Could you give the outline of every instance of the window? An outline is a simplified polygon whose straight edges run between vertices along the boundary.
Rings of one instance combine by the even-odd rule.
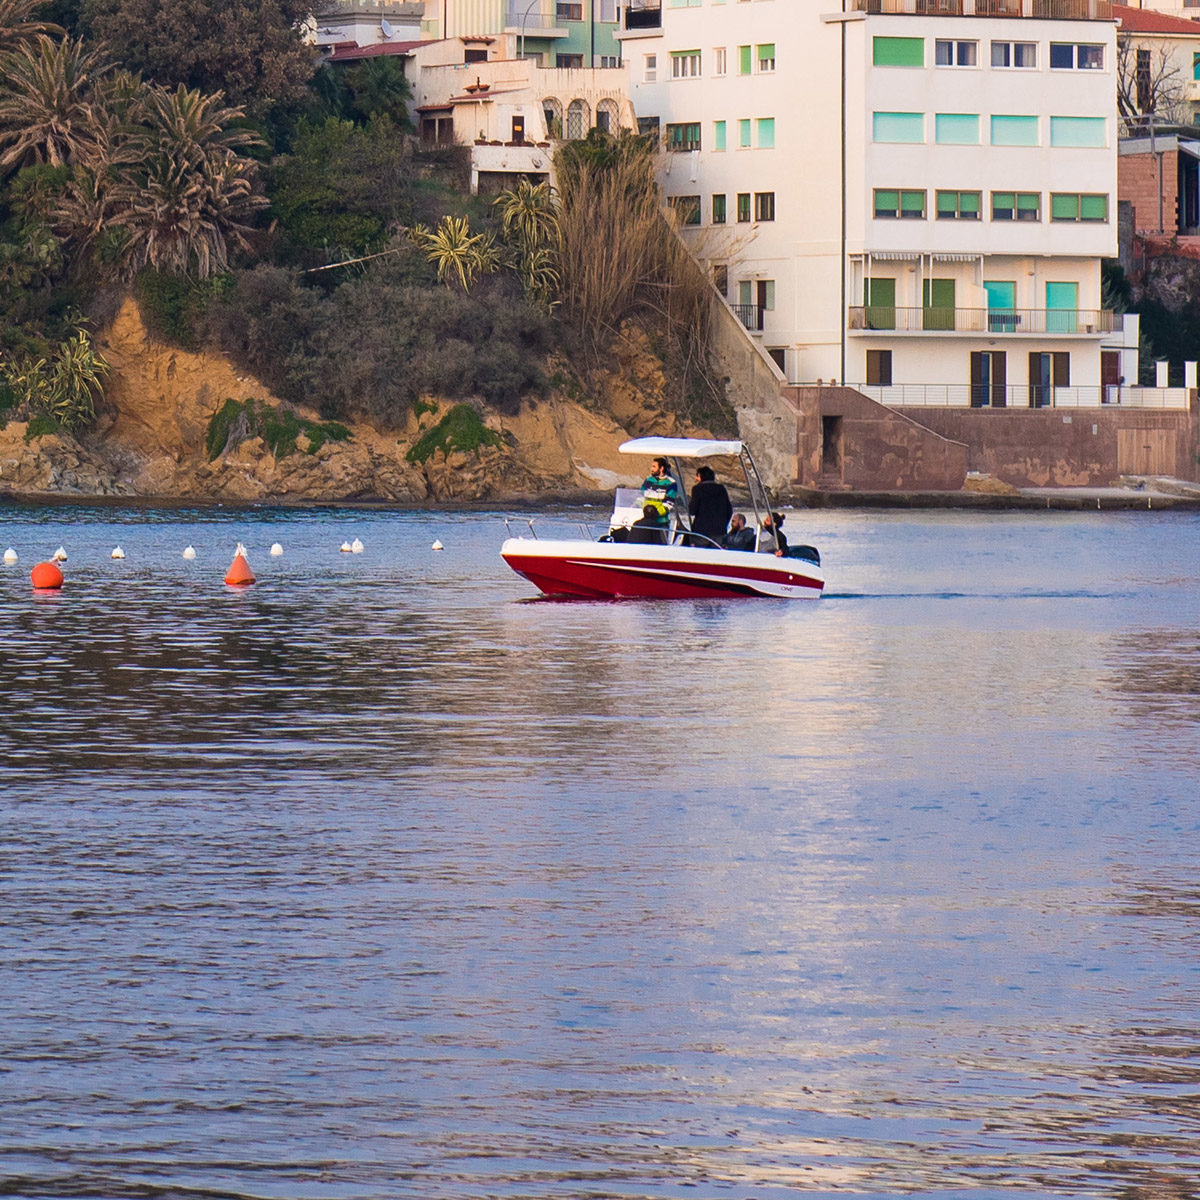
[[[727,264],[719,264],[712,267],[712,279],[714,288],[723,296],[727,296],[729,284]]]
[[[751,72],[751,52],[752,48],[750,45],[738,46],[739,68],[739,74],[748,76]]]
[[[1074,282],[1051,281],[1045,283],[1046,311],[1046,332],[1078,332],[1078,284]]]
[[[874,112],[873,117],[873,141],[877,143],[919,144],[924,142],[924,114],[919,112]]]
[[[978,41],[960,41],[945,39],[937,39],[935,43],[935,64],[941,66],[974,67],[978,65]]]
[[[1050,218],[1052,222],[1104,222],[1108,220],[1108,194],[1051,193]]]
[[[713,194],[712,199],[712,224],[725,224],[727,217],[726,194]]]
[[[760,118],[756,120],[757,144],[759,149],[774,148],[775,142],[775,118]]]
[[[698,78],[701,73],[701,52],[697,49],[678,52],[672,52],[670,56],[671,60],[671,79],[677,79]]]
[[[726,47],[718,47],[713,49],[713,75],[720,77],[726,76],[727,71],[727,52]]]
[[[714,122],[714,150],[723,152],[726,148],[726,122],[723,120]]]
[[[864,304],[865,328],[873,330],[894,329],[896,321],[895,304],[896,282],[894,278],[869,278],[865,280],[864,295]]]
[[[1030,42],[1009,42],[992,41],[991,46],[991,65],[995,68],[1035,69],[1037,65],[1037,44]]]
[[[557,0],[556,9],[556,16],[559,21],[583,21],[583,6],[582,2],[573,3],[568,0]]]
[[[643,78],[644,82],[655,82],[657,74],[657,55],[646,55],[644,58],[644,65]]]
[[[668,123],[665,128],[666,142],[666,150],[674,152],[681,152],[701,149],[701,126],[699,122],[691,123]]]
[[[762,44],[757,46],[756,62],[758,73],[771,73],[775,71],[775,44]]]
[[[603,69],[618,69],[623,65],[619,55],[600,55],[600,67]]]
[[[1015,332],[1020,323],[1020,316],[1016,311],[1016,281],[984,281],[984,287],[987,299],[988,319],[988,332]]]
[[[566,135],[568,140],[578,140],[583,138],[591,126],[590,111],[585,101],[577,98],[570,103],[567,110],[567,122]]]
[[[977,191],[952,191],[938,190],[936,194],[936,219],[941,220],[979,220],[981,213],[981,193]]]
[[[1193,52],[1192,77],[1192,81],[1200,81],[1200,53]]]
[[[874,216],[878,219],[924,219],[926,214],[926,192],[922,190],[903,190],[875,189],[874,194]]]
[[[681,225],[695,226],[701,224],[701,199],[699,195],[671,197],[669,201]]]
[[[1035,146],[1039,145],[1038,116],[993,115],[990,120],[991,145],[996,146]]]
[[[919,37],[891,37],[875,36],[873,40],[873,65],[878,66],[919,67],[924,67],[924,39]]]
[[[1106,146],[1106,119],[1102,117],[1068,117],[1050,116],[1050,145],[1057,147],[1069,147],[1100,148]]]
[[[750,119],[739,119],[738,123],[739,135],[739,148],[749,148],[751,145],[751,124]]]
[[[578,69],[583,67],[583,54],[558,54],[556,57],[556,67],[563,69]]]
[[[599,10],[597,20],[603,23],[616,23],[618,20],[618,7],[617,0],[599,0],[598,6]]]
[[[754,194],[754,214],[757,222],[775,221],[775,192],[760,192]]]
[[[1050,45],[1050,68],[1055,69],[1087,69],[1102,70],[1104,66],[1103,45],[1092,44],[1052,43]]]
[[[888,386],[892,385],[892,350],[866,350],[866,381],[867,385]]]
[[[1000,192],[993,192],[991,197],[992,205],[992,220],[997,221],[1019,220],[1024,221],[1040,221],[1040,193]]]
[[[648,137],[657,142],[660,131],[660,118],[657,116],[637,117],[637,130],[640,135]]]
[[[980,138],[978,114],[939,114],[935,114],[935,139],[938,144],[967,145],[978,145]]]
[[[751,218],[751,195],[748,193],[739,193],[737,196],[737,221],[740,223],[748,223]]]
[[[1152,86],[1151,58],[1149,49],[1136,49],[1136,100],[1138,112],[1145,113],[1151,109],[1153,92]]]

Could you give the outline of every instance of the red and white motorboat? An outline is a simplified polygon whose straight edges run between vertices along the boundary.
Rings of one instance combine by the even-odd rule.
[[[610,526],[600,538],[553,539],[537,537],[530,521],[530,536],[508,537],[500,550],[505,562],[548,595],[590,598],[696,599],[726,597],[819,598],[825,585],[818,552],[810,546],[790,547],[785,555],[725,549],[691,532],[685,505],[670,512],[662,544],[641,544],[620,539],[642,513],[642,491],[618,487]],[[652,437],[628,440],[618,448],[622,453],[666,460],[679,487],[679,495],[686,495],[680,460],[704,458],[735,458],[740,464],[749,494],[746,516],[753,507],[753,527],[757,536],[770,509],[766,492],[747,448],[739,441]]]

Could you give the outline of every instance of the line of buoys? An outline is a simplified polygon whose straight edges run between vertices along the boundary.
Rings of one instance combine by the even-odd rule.
[[[190,544],[182,551],[182,557],[186,560],[194,560],[196,557],[196,551]]]
[[[349,542],[343,542],[339,548],[341,552],[345,553],[349,553],[353,550]]]
[[[53,561],[60,562],[66,561],[68,556],[63,546],[60,545],[55,551],[51,557]]]
[[[362,553],[364,550],[364,544],[356,537],[351,544],[350,548],[352,553]]]
[[[123,549],[118,545],[113,550],[111,554],[111,558],[116,559],[124,559],[126,555]]]
[[[255,583],[256,579],[249,565],[244,546],[239,542],[230,567],[225,577],[225,584],[232,586],[248,586]]]
[[[283,548],[281,544],[276,542],[271,545],[269,552],[271,556],[281,556],[283,553]]]
[[[431,547],[432,550],[436,551],[440,551],[444,549],[443,545],[439,540],[435,540]]]
[[[54,562],[40,562],[34,566],[31,572],[31,578],[32,586],[37,590],[56,590],[62,587],[64,580],[62,572]]]
[[[3,562],[10,565],[18,561],[18,555],[15,549],[10,547],[5,550],[3,557]]]

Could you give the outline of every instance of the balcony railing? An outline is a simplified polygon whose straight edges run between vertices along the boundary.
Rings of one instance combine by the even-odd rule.
[[[1031,18],[1085,20],[1112,20],[1112,4],[1107,0],[850,0],[853,10],[871,14],[904,15],[929,15]]]
[[[981,308],[901,307],[872,305],[850,307],[848,328],[852,331],[913,333],[954,332],[994,335],[1018,334],[1090,335],[1122,330],[1122,314],[1107,310],[1061,309],[1021,309],[1001,310]]]
[[[1044,385],[1015,385],[998,388],[980,384],[897,384],[893,385],[849,384],[856,390],[879,403],[894,407],[943,407],[1005,409],[1051,408],[1068,409],[1106,407],[1188,410],[1192,393],[1186,388],[1158,388],[1109,385],[1054,386]]]
[[[764,307],[755,304],[747,305],[737,304],[731,306],[735,314],[746,329],[752,332],[761,332],[763,328],[763,321]]]
[[[662,24],[662,9],[661,0],[629,0],[624,9],[624,28],[628,30],[641,29],[660,29]]]

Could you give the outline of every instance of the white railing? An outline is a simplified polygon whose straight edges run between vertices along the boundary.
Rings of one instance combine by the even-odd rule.
[[[999,397],[997,389],[967,384],[950,385],[905,384],[892,385],[846,384],[873,400],[890,407],[969,407],[1003,409],[1056,408],[1146,408],[1170,410],[1188,410],[1192,393],[1186,388],[1163,388],[1098,385],[1052,387],[1013,385],[1003,389],[1003,403],[996,402]]]

